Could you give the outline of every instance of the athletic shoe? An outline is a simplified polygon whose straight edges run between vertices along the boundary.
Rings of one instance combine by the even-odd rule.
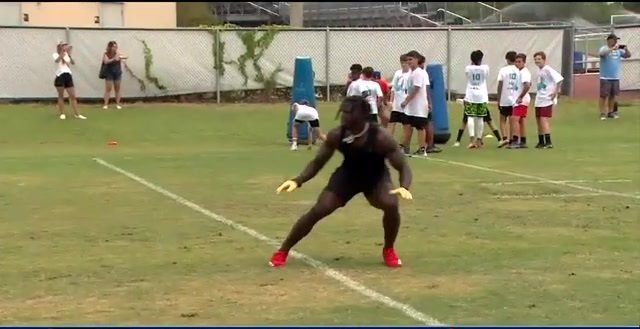
[[[66,119],[66,115],[64,114],[60,114],[59,119],[61,120],[65,120]]]
[[[509,145],[510,141],[507,139],[503,139],[503,140],[499,142],[498,147],[499,148],[505,147],[505,146]]]
[[[75,116],[74,114],[75,118],[83,120],[84,120],[88,119],[84,116],[80,114],[76,115]]]
[[[283,266],[285,265],[287,260],[288,252],[282,251],[283,250],[278,250],[273,254],[269,263],[270,266],[275,267]]]
[[[433,147],[428,147],[426,151],[428,153],[438,153],[442,152],[442,149],[439,148],[435,146],[431,146]]]
[[[418,156],[427,156],[427,152],[425,148],[426,147],[420,147],[417,151],[413,153],[413,155]]]
[[[391,267],[400,267],[402,264],[401,260],[398,257],[394,249],[392,248],[385,248],[387,249],[383,249],[383,258],[386,265],[386,266]]]
[[[539,143],[534,147],[538,149],[542,149],[544,148],[544,144]]]
[[[542,147],[545,149],[553,149],[553,145],[551,144],[546,144]]]
[[[460,146],[460,142],[456,141],[453,145],[453,147],[459,147]]]

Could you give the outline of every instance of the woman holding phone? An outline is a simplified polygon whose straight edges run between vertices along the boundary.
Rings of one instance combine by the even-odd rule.
[[[54,85],[58,93],[57,105],[59,113],[59,118],[64,121],[67,117],[64,113],[64,93],[66,89],[74,114],[75,118],[84,120],[86,117],[78,113],[78,107],[71,70],[69,65],[75,64],[71,55],[72,47],[64,42],[59,42],[56,48],[56,52],[52,56],[56,67]]]
[[[102,75],[105,80],[104,104],[103,109],[108,109],[110,98],[112,88],[115,92],[116,104],[116,109],[122,109],[121,104],[121,93],[122,61],[128,58],[119,53],[117,43],[114,41],[109,41],[105,52],[103,55],[102,62],[104,66]]]

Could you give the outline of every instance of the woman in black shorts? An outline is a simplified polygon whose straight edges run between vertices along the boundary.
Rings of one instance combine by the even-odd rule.
[[[74,112],[75,118],[86,120],[86,117],[80,114],[79,115],[77,102],[71,70],[69,65],[74,64],[71,54],[72,47],[65,43],[62,42],[57,45],[57,50],[52,56],[56,67],[54,85],[58,93],[57,105],[59,113],[59,118],[64,121],[67,117],[64,113],[64,91],[66,90],[70,100],[70,103]]]

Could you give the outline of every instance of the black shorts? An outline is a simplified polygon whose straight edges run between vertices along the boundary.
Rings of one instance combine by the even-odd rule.
[[[613,97],[618,96],[620,92],[619,81],[620,80],[614,80],[600,79],[600,97],[603,98]]]
[[[409,125],[418,130],[422,130],[426,128],[429,122],[428,118],[424,117],[419,117],[415,116],[405,115],[403,124],[405,125]]]
[[[486,123],[488,123],[492,122],[492,120],[491,116],[490,111],[488,111],[486,116],[483,117],[483,121]],[[462,120],[464,124],[466,124],[468,120],[468,117],[466,113],[463,113],[463,120]]]
[[[403,123],[405,114],[403,112],[393,111],[392,111],[390,115],[389,123]]]
[[[349,170],[341,166],[336,169],[331,176],[327,185],[324,190],[334,193],[341,201],[343,206],[353,198],[356,194],[363,193],[366,197],[370,197],[377,189],[382,188],[389,190],[392,186],[390,175],[388,169],[386,169],[380,174],[367,177],[362,177],[361,172],[357,173],[353,173]]]
[[[513,106],[499,106],[499,111],[501,115],[507,117],[507,116],[511,116],[513,111]]]
[[[378,123],[378,114],[371,113],[368,118],[370,122]]]
[[[427,121],[429,122],[432,121],[432,111],[429,111],[429,113],[427,117]]]
[[[305,121],[296,119],[295,122],[301,124],[307,122],[309,123],[312,128],[316,128],[320,127],[319,120],[317,119],[309,121]]]
[[[54,86],[57,87],[69,88],[73,88],[74,86],[72,75],[69,73],[62,73],[62,74],[56,77],[54,81]]]

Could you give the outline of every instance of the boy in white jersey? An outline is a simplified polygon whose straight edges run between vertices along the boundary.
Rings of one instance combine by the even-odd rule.
[[[421,54],[414,50],[406,54],[411,71],[407,85],[407,97],[401,104],[405,114],[403,125],[403,142],[400,146],[404,151],[405,154],[409,154],[410,139],[412,134],[412,129],[415,128],[418,132],[417,136],[419,148],[413,155],[427,156],[426,147],[427,142],[426,137],[426,128],[428,124],[429,107],[427,89],[429,85],[429,78],[425,70],[419,67],[419,62],[424,58]]]
[[[551,141],[550,126],[549,120],[552,116],[553,105],[557,105],[557,98],[560,91],[561,83],[564,78],[558,72],[548,65],[546,65],[546,54],[541,51],[534,54],[534,59],[535,63],[539,68],[536,87],[537,89],[535,105],[537,126],[538,128],[538,143],[535,148],[554,148]]]
[[[322,141],[326,140],[326,135],[321,132],[318,111],[314,108],[310,106],[307,100],[303,100],[298,103],[292,103],[292,110],[295,114],[294,121],[291,132],[292,139],[291,150],[297,150],[298,130],[301,124],[309,125],[310,129],[308,129],[308,148],[312,149],[313,139],[314,136],[318,138]]]
[[[472,51],[470,58],[472,63],[465,68],[465,74],[467,78],[467,86],[464,101],[464,111],[468,118],[468,127],[470,138],[470,143],[467,148],[477,148],[481,147],[484,125],[484,118],[488,112],[488,100],[487,79],[489,75],[489,69],[488,65],[482,65],[483,54],[481,50]]]
[[[401,69],[396,71],[391,82],[391,88],[390,99],[392,106],[392,110],[390,115],[388,128],[392,136],[394,135],[396,122],[402,124],[404,121],[404,113],[401,104],[406,98],[406,91],[407,87],[406,84],[409,78],[411,72],[406,55],[402,54],[400,58]]]
[[[505,59],[508,64],[500,69],[497,79],[498,83],[497,93],[499,102],[500,122],[500,131],[502,135],[502,139],[499,143],[498,147],[501,148],[509,143],[509,119],[512,114],[513,108],[519,95],[519,80],[520,70],[515,65],[517,53],[513,51],[506,52]]]
[[[519,94],[515,102],[510,120],[510,128],[512,135],[511,141],[507,148],[512,149],[527,148],[526,140],[525,123],[524,121],[527,116],[528,108],[530,101],[529,91],[531,86],[531,73],[526,67],[526,54],[520,52],[516,57],[515,65],[520,72],[518,81],[519,89]]]
[[[378,109],[381,108],[383,98],[383,94],[379,84],[372,80],[374,71],[372,67],[365,67],[362,71],[362,75],[360,79],[352,82],[349,86],[347,92],[347,97],[352,96],[362,96],[367,100],[371,108],[371,112],[369,118],[369,122],[378,122]]]

